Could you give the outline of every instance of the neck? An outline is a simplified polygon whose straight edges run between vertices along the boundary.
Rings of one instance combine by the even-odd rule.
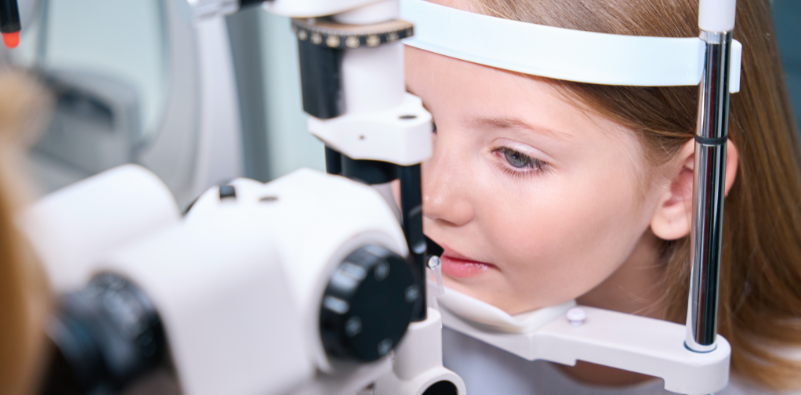
[[[581,305],[588,306],[659,319],[665,319],[665,312],[658,302],[662,292],[660,281],[659,248],[660,240],[649,230],[647,230],[623,265],[601,284],[576,300]],[[640,383],[654,378],[649,376],[580,361],[574,366],[557,365],[561,370],[573,378],[583,383],[606,386],[622,386]]]

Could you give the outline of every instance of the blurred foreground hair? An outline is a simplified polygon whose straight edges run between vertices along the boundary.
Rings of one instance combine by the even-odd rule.
[[[14,218],[25,199],[25,184],[20,177],[22,173],[18,167],[25,144],[31,140],[35,130],[47,116],[48,97],[40,86],[29,76],[21,72],[0,69],[0,394],[16,395],[31,393],[44,341],[44,321],[47,314],[49,297],[47,283],[27,243],[16,228]]]

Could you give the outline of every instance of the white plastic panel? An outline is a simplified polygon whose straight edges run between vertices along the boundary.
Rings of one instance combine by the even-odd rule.
[[[431,114],[423,108],[421,100],[417,97],[406,93],[402,105],[382,111],[348,113],[339,117],[327,120],[321,120],[314,117],[308,117],[308,128],[311,133],[332,148],[353,159],[378,160],[407,166],[420,163],[430,157],[432,152],[431,131],[432,133]]]
[[[250,220],[257,220],[263,223],[259,236],[262,242],[275,245],[277,253],[283,263],[291,298],[301,313],[303,332],[311,357],[322,372],[330,372],[334,369],[323,349],[318,330],[319,304],[331,274],[347,255],[366,244],[378,244],[404,257],[409,254],[402,231],[393,213],[379,193],[371,187],[337,176],[333,176],[308,169],[301,169],[267,184],[261,184],[251,180],[239,179],[232,182],[237,191],[236,204],[226,201],[220,202],[218,189],[213,188],[200,197],[186,217],[187,223],[203,222],[220,211],[236,206],[249,210]]]
[[[529,360],[541,359],[567,365],[573,365],[580,360],[663,378],[666,390],[682,394],[712,394],[722,389],[728,384],[731,347],[724,337],[718,336],[716,349],[708,353],[698,353],[688,350],[684,345],[686,328],[682,325],[649,318],[582,306],[586,313],[584,325],[573,326],[565,316],[558,317],[539,329],[528,333],[508,333],[486,330],[444,308],[441,311],[444,325],[452,329]]]
[[[263,7],[268,11],[275,14],[284,16],[301,18],[326,16],[354,9],[363,6],[379,2],[385,0],[337,0],[333,1],[329,0],[274,0],[263,3]]]
[[[198,221],[175,226],[144,241],[107,257],[96,270],[119,273],[139,286],[154,304],[164,325],[171,355],[184,395],[209,395],[284,394],[298,385],[313,379],[314,366],[307,353],[300,312],[292,299],[277,246],[265,231],[270,225],[250,210],[221,210]]]
[[[731,50],[730,75],[730,80],[729,91],[732,93],[736,93],[740,91],[740,85],[742,64],[742,53],[743,49],[742,45],[739,41],[733,40]]]
[[[113,250],[134,242],[164,228],[177,224],[180,219],[180,212],[169,190],[156,176],[138,165],[124,165],[83,180],[45,197],[24,211],[19,219],[20,226],[26,234],[46,269],[53,289],[57,294],[79,289],[87,283],[99,258]]]
[[[721,32],[733,30],[735,23],[736,0],[700,0],[699,7],[699,27],[703,30],[717,32]]]
[[[674,38],[616,35],[572,30],[503,19],[443,6],[423,0],[401,0],[401,17],[415,24],[415,35],[403,42],[408,45],[454,58],[497,68],[556,79],[587,83],[630,86],[692,86],[700,83],[704,65],[705,43],[699,38]],[[730,86],[739,86],[739,81],[731,81]]]

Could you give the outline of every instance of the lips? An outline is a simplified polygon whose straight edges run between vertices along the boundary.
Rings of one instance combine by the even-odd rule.
[[[496,266],[486,262],[476,261],[453,250],[445,246],[442,246],[444,251],[441,257],[442,264],[441,269],[444,274],[452,277],[465,278],[477,276],[490,270],[499,270]]]

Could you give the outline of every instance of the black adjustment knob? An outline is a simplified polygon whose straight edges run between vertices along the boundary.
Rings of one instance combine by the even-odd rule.
[[[337,268],[331,278],[321,301],[320,318],[320,332],[324,347],[329,355],[341,358],[369,362],[379,359],[394,349],[407,330],[415,303],[421,295],[411,270],[403,258],[385,248],[375,245],[368,245],[358,249],[349,255]]]

